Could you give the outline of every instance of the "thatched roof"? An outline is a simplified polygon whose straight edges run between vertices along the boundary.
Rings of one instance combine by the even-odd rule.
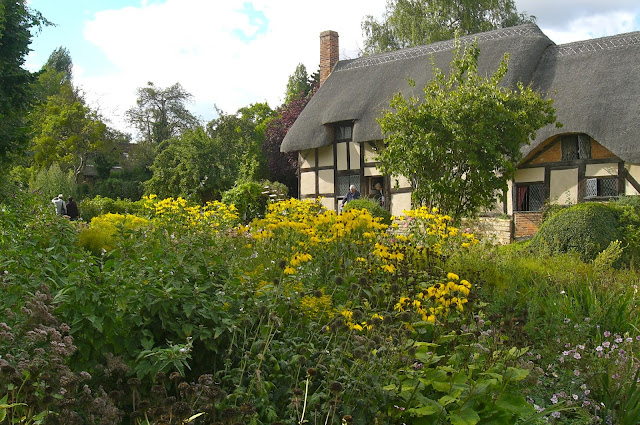
[[[638,122],[640,97],[640,32],[556,46],[534,23],[472,35],[460,39],[465,43],[478,39],[480,51],[479,73],[489,75],[495,72],[504,54],[510,53],[509,71],[503,83],[510,86],[519,81],[533,86],[554,99],[559,119],[565,126],[559,130],[552,126],[540,130],[535,141],[522,152],[526,154],[540,142],[559,132],[583,132],[590,135],[624,160],[640,163],[640,150],[633,146],[640,141],[640,126]],[[381,140],[383,136],[376,120],[389,106],[390,99],[399,91],[406,95],[421,96],[423,88],[432,77],[431,64],[432,56],[436,66],[447,72],[453,55],[453,40],[383,54],[338,62],[331,75],[313,97],[286,136],[280,150],[287,152],[323,146],[333,143],[326,124],[348,121],[354,121],[353,141]],[[409,78],[416,82],[414,88],[408,85]]]
[[[619,35],[549,47],[544,53],[534,75],[533,87],[553,99],[559,121],[564,125],[559,130],[552,126],[548,126],[538,131],[536,140],[523,150],[524,155],[528,153],[539,144],[555,134],[561,133],[586,133],[623,160],[634,163],[640,163],[640,31]]]

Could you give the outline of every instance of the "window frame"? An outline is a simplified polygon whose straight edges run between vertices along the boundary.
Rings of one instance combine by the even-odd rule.
[[[515,183],[514,190],[514,212],[538,212],[542,210],[545,202],[547,198],[546,191],[546,187],[544,182],[541,181],[537,182],[531,182]],[[532,186],[539,186],[541,189],[544,198],[540,200],[540,209],[530,209],[530,192]],[[523,201],[526,205],[526,209],[521,209],[518,200],[521,187],[527,190],[525,195],[526,197]]]

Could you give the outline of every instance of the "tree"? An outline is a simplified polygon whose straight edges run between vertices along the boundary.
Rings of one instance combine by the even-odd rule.
[[[234,114],[225,114],[222,110],[217,110],[219,117],[211,121],[207,125],[208,134],[212,137],[222,139],[233,148],[233,154],[238,167],[233,173],[237,180],[249,180],[258,181],[266,178],[268,173],[261,150],[264,139],[266,123],[277,113],[266,103],[256,103],[241,108]]]
[[[186,131],[180,136],[170,139],[166,143],[166,148],[156,156],[152,169],[153,174],[152,178],[144,183],[146,193],[155,194],[162,198],[181,196],[202,203],[214,199],[220,199],[221,193],[233,186],[235,180],[234,169],[237,165],[234,160],[233,147],[224,140],[216,137],[210,137],[202,127],[198,127]]]
[[[30,29],[49,24],[41,14],[28,8],[26,0],[0,0],[0,163],[7,161],[10,154],[17,153],[25,147],[28,141],[28,130],[25,120],[26,115],[32,106],[34,98],[32,84],[35,80],[35,75],[23,68],[24,63],[29,50],[32,34]]]
[[[317,73],[310,76],[307,72],[306,68],[303,63],[299,63],[294,72],[289,78],[286,88],[285,103],[289,103],[293,100],[301,97],[305,97],[312,93],[319,86],[319,74]]]
[[[183,89],[181,85],[177,83],[165,89],[156,87],[152,82],[148,82],[146,87],[138,88],[136,107],[129,109],[126,113],[128,121],[137,129],[142,140],[154,143],[156,146],[164,141],[177,136],[186,130],[198,126],[198,119],[186,108],[186,104],[191,102],[193,96]]]
[[[84,105],[82,101],[78,100],[69,101],[69,94],[60,94],[49,97],[46,103],[38,107],[34,124],[35,135],[33,139],[34,160],[39,166],[48,168],[54,163],[59,163],[64,169],[72,169],[76,177],[83,172],[91,156],[100,150],[108,139],[108,128],[95,111]]]
[[[457,39],[449,77],[434,66],[434,79],[424,87],[424,99],[396,95],[391,102],[391,109],[378,120],[386,137],[386,148],[378,155],[383,173],[394,176],[403,175],[411,180],[414,203],[436,206],[455,217],[475,215],[481,208],[490,207],[495,203],[496,195],[507,192],[507,181],[514,177],[517,162],[521,157],[520,148],[535,136],[535,131],[556,121],[552,100],[545,100],[529,87],[518,84],[516,89],[499,86],[507,71],[508,55],[504,57],[495,73],[489,78],[479,76],[477,70],[479,51],[477,41],[463,50]]]
[[[311,98],[311,94],[305,97],[300,97],[282,105],[278,110],[278,116],[267,123],[265,134],[265,139],[262,149],[270,174],[270,180],[284,183],[288,188],[289,194],[295,194],[298,192],[297,165],[297,152],[288,152],[284,153],[280,151],[280,147],[284,138],[291,127]]]
[[[364,54],[372,54],[452,39],[457,34],[461,36],[517,25],[528,22],[535,22],[535,17],[517,11],[514,0],[387,0],[386,11],[381,22],[368,14],[361,25],[365,39],[364,44]]]

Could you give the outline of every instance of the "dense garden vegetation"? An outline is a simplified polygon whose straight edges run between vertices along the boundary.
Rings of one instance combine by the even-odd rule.
[[[265,215],[244,226],[234,207],[216,201],[200,208],[181,199],[147,197],[127,214],[101,213],[90,222],[71,222],[55,215],[49,205],[17,189],[0,208],[0,284],[3,295],[0,325],[0,423],[219,424],[345,424],[603,423],[634,424],[639,420],[637,273],[619,261],[633,242],[635,203],[610,206],[625,232],[592,260],[581,259],[579,253],[540,252],[532,243],[496,248],[474,238],[468,230],[458,229],[449,217],[423,208],[408,212],[405,219],[389,227],[363,209],[353,208],[339,216],[315,203],[291,200],[269,204]]]

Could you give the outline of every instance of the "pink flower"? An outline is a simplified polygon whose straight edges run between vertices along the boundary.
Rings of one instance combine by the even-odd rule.
[[[604,333],[604,337],[608,338],[611,334],[609,331],[605,331]]]

